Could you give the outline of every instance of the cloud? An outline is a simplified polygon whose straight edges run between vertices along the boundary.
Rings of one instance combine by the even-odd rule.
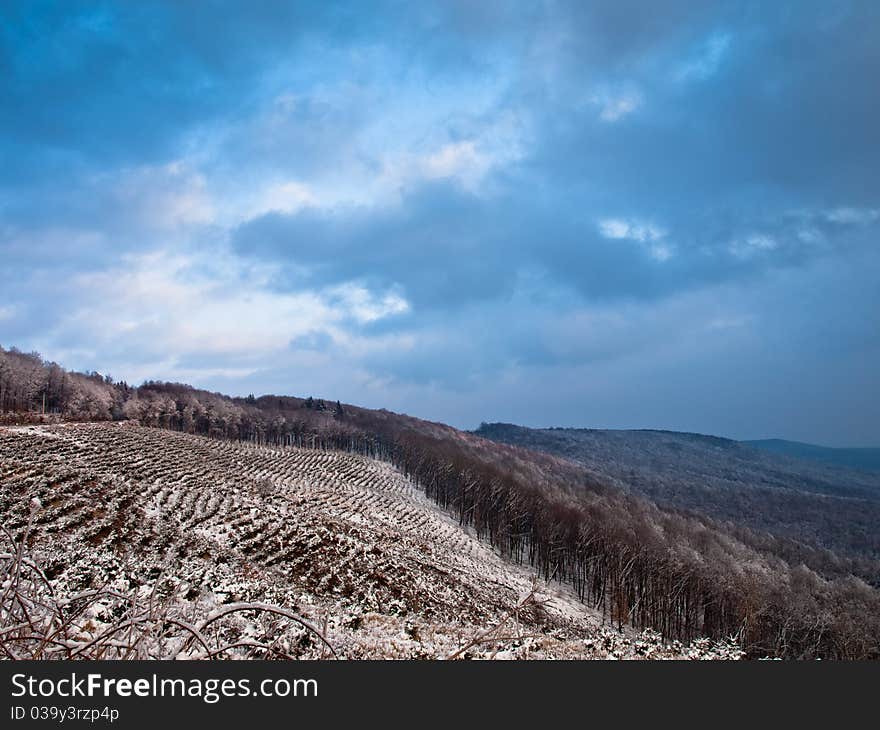
[[[190,169],[185,161],[177,160],[158,166],[144,166],[110,174],[98,174],[91,182],[96,189],[108,191],[111,197],[107,204],[124,208],[127,212],[137,211],[142,225],[151,226],[163,230],[173,230],[182,227],[212,223],[216,219],[217,211],[208,191],[205,176],[197,171]],[[126,216],[126,223],[130,225],[132,221],[130,214]]]
[[[852,224],[867,225],[880,220],[880,209],[864,209],[848,207],[842,207],[826,211],[825,216],[828,222],[839,224],[848,225]]]
[[[637,0],[599,2],[510,3],[225,4],[209,11],[173,1],[136,4],[7,2],[0,11],[0,338],[75,366],[117,370],[120,376],[185,378],[238,392],[316,392],[472,425],[482,419],[673,426],[785,435],[783,414],[805,431],[879,441],[866,372],[880,368],[871,280],[877,278],[880,172],[876,70],[880,68],[880,5],[782,1],[743,9],[742,4],[659,0],[648,14]]]
[[[642,106],[643,100],[642,93],[632,89],[616,93],[605,91],[594,94],[591,98],[592,103],[599,107],[599,118],[605,122],[616,122],[638,110]]]
[[[36,338],[48,354],[59,359],[121,358],[125,370],[146,373],[150,365],[161,369],[168,378],[192,373],[204,378],[221,372],[245,374],[264,368],[267,358],[283,355],[292,344],[310,337],[312,342],[332,342],[340,351],[362,352],[371,349],[371,338],[360,331],[361,325],[392,317],[407,310],[409,304],[396,293],[373,291],[351,282],[324,290],[274,292],[266,288],[267,269],[249,268],[234,256],[214,254],[210,261],[165,250],[142,256],[130,256],[102,272],[83,272],[50,293],[65,308],[59,308],[50,326]],[[195,367],[181,368],[177,363],[193,359],[213,363],[201,372]],[[382,348],[393,348],[394,337],[372,337]]]
[[[730,49],[732,38],[730,33],[714,32],[700,46],[694,56],[680,66],[675,75],[676,80],[683,82],[700,81],[706,81],[717,73],[722,62]]]
[[[598,221],[598,229],[602,236],[609,239],[621,239],[634,241],[644,245],[645,249],[654,260],[661,262],[669,260],[675,253],[672,245],[664,241],[667,234],[665,230],[649,223],[644,223],[616,218],[605,218]]]
[[[614,239],[628,239],[642,242],[655,241],[663,238],[666,234],[664,230],[652,224],[648,224],[616,218],[607,218],[599,221],[599,230],[604,237]]]
[[[751,234],[744,238],[733,242],[730,246],[731,253],[735,256],[741,258],[747,258],[777,249],[779,245],[776,239],[771,236],[764,234]]]
[[[362,286],[349,283],[327,289],[327,294],[333,303],[338,303],[347,314],[359,323],[363,324],[375,322],[390,316],[404,313],[410,310],[410,305],[403,297],[396,293],[386,293],[378,297],[366,288]]]
[[[247,214],[252,217],[271,212],[293,213],[304,207],[320,205],[320,199],[308,185],[294,180],[289,180],[284,182],[272,183],[267,186],[258,194],[257,199],[249,204]]]

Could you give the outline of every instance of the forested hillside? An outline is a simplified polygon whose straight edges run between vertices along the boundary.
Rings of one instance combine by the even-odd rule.
[[[742,442],[759,449],[799,459],[809,460],[854,469],[880,472],[880,448],[833,448],[780,439],[765,439]]]
[[[646,496],[662,506],[687,510],[732,524],[733,532],[751,530],[774,536],[773,551],[794,564],[802,562],[829,578],[854,573],[880,587],[880,475],[771,454],[732,440],[696,434],[646,430],[534,429],[498,423],[481,425],[476,434],[495,440],[562,456],[577,463],[606,483],[612,483],[630,493]]]
[[[131,420],[143,425],[237,441],[349,451],[386,460],[402,470],[428,497],[510,560],[530,566],[546,578],[570,584],[581,600],[598,608],[618,626],[650,627],[673,639],[734,637],[751,656],[879,658],[880,654],[880,593],[843,569],[824,576],[791,553],[786,544],[763,532],[729,526],[708,517],[662,508],[643,496],[628,493],[612,480],[559,457],[498,443],[436,423],[318,399],[281,396],[231,398],[178,384],[148,383],[136,388],[95,375],[74,375],[33,355],[2,351],[0,365],[6,422],[52,419]]]

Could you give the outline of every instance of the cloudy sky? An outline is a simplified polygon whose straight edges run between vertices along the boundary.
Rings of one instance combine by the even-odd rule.
[[[747,438],[778,436],[835,445],[880,445],[880,3],[866,2],[511,2],[188,3],[12,2],[0,8],[0,345],[36,350],[68,367],[98,370],[136,383],[146,378],[179,380],[226,392],[310,394],[409,413],[470,428],[490,419],[537,425],[672,428]]]

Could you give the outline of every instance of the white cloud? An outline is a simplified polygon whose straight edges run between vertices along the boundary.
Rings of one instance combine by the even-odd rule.
[[[401,152],[387,156],[383,163],[381,176],[371,184],[374,200],[398,196],[401,190],[419,181],[448,179],[457,181],[468,189],[475,191],[489,172],[502,161],[501,156],[497,157],[482,147],[477,140],[469,139],[445,143],[427,150]]]
[[[621,92],[599,91],[591,97],[591,102],[599,108],[599,117],[602,121],[613,123],[631,114],[641,107],[643,100],[642,94],[638,90],[629,89]]]
[[[318,194],[308,183],[297,180],[274,180],[258,186],[254,189],[239,190],[228,195],[225,204],[225,222],[229,225],[234,225],[242,221],[274,212],[286,214],[293,214],[306,207],[328,207],[338,201]]]
[[[673,249],[668,244],[661,244],[652,244],[648,250],[651,257],[660,262],[664,262],[670,259],[673,255]]]
[[[423,159],[422,164],[426,176],[440,178],[458,176],[474,170],[478,174],[484,172],[489,162],[486,156],[478,151],[473,141],[470,140],[446,144],[437,151]]]
[[[340,303],[345,311],[355,320],[362,324],[374,322],[384,318],[409,311],[410,306],[406,299],[394,292],[377,295],[362,286],[352,283],[348,283],[328,289],[326,293],[331,297],[331,301]]]
[[[108,184],[116,201],[132,212],[148,227],[163,230],[173,230],[187,226],[214,223],[217,215],[217,209],[209,193],[206,178],[184,160],[177,160],[167,164],[158,166],[145,166],[125,170],[109,178],[105,176],[95,177],[95,182]]]
[[[772,250],[778,247],[778,243],[774,238],[768,235],[760,234],[754,234],[746,238],[746,244],[751,247],[762,250]]]
[[[715,75],[727,54],[731,44],[731,35],[726,33],[714,33],[704,42],[694,56],[679,67],[675,75],[676,79],[683,82],[694,81],[704,81]]]
[[[665,262],[674,256],[674,249],[671,244],[664,241],[667,234],[665,230],[651,223],[615,218],[606,218],[598,221],[598,228],[601,235],[608,239],[633,241],[643,245],[643,247],[652,258],[659,262]]]
[[[880,210],[876,209],[845,207],[840,207],[825,212],[824,218],[829,222],[845,225],[867,225],[880,220]]]
[[[353,282],[325,290],[278,291],[268,287],[271,271],[249,268],[235,256],[214,256],[211,262],[167,251],[157,251],[152,254],[124,259],[120,268],[82,274],[73,278],[72,287],[78,298],[58,324],[59,332],[76,333],[78,340],[98,349],[130,343],[132,350],[196,359],[229,358],[236,362],[266,362],[266,358],[287,350],[293,338],[323,332],[338,347],[362,350],[370,345],[355,327],[408,311],[409,303],[397,292],[375,292]],[[383,347],[394,347],[393,342],[383,341]]]
[[[499,77],[482,74],[463,84],[426,84],[420,76],[386,85],[384,78],[367,80],[374,64],[388,61],[381,48],[361,48],[364,76],[358,81],[337,78],[307,90],[296,84],[261,105],[241,123],[225,125],[217,143],[247,157],[243,164],[251,179],[262,170],[298,169],[297,181],[308,191],[261,192],[249,210],[294,212],[302,206],[330,207],[341,204],[372,206],[396,205],[402,190],[425,180],[450,179],[472,191],[480,193],[491,172],[522,157],[531,116],[503,107],[508,85]],[[225,197],[242,199],[251,191],[230,186]],[[286,75],[295,69],[281,66],[277,84],[287,86]],[[314,164],[319,152],[325,164]]]
[[[521,132],[513,121],[500,120],[497,124],[491,125],[475,137],[453,141],[446,141],[433,145],[420,145],[416,148],[389,154],[384,158],[381,177],[370,184],[375,199],[397,195],[409,185],[425,180],[454,180],[472,193],[479,193],[492,172],[523,158]]]
[[[615,218],[600,219],[598,224],[600,232],[604,237],[614,239],[627,239],[642,242],[655,241],[665,237],[666,233],[663,229],[650,223],[643,223],[638,221]]]
[[[813,245],[821,243],[823,240],[823,236],[821,232],[812,226],[807,226],[798,230],[796,234],[797,238],[804,244]]]
[[[598,222],[600,232],[604,237],[614,239],[624,239],[629,237],[630,226],[628,222],[618,219],[605,219]]]
[[[761,233],[755,233],[742,238],[734,240],[728,247],[730,252],[738,258],[745,259],[764,253],[772,251],[779,247],[778,241],[773,237],[769,235]]]
[[[318,198],[307,184],[293,180],[271,185],[265,190],[262,197],[261,206],[264,211],[273,210],[288,213],[292,213],[305,206],[315,206],[318,202]]]

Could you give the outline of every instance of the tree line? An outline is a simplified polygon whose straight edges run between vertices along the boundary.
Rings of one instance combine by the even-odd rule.
[[[6,350],[0,347],[0,414],[27,414],[32,417],[57,415],[74,420],[92,421],[117,419],[123,416],[122,406],[133,392],[126,383],[114,383],[112,378],[95,372],[87,373],[70,372],[53,362],[45,361],[36,353],[25,353],[13,348]]]

